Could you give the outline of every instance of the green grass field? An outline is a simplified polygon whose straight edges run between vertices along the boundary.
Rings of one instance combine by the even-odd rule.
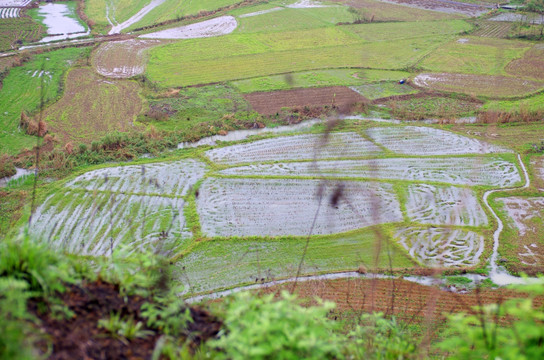
[[[185,256],[177,262],[179,267],[185,267],[183,275],[189,278],[194,293],[229,287],[243,283],[249,284],[254,283],[256,278],[270,280],[297,276],[297,268],[304,250],[306,239],[300,238],[269,238],[265,239],[229,239],[200,242]],[[388,268],[391,260],[392,268],[411,268],[416,265],[400,248],[389,239],[381,239],[370,228],[366,230],[331,236],[315,236],[311,238],[300,275],[320,273],[346,271],[356,271],[361,265],[370,268],[379,267]],[[375,258],[378,253],[380,261],[375,265]]]
[[[513,40],[486,38],[466,37],[467,42],[463,43],[458,40],[450,42],[440,47],[429,56],[424,59],[420,64],[423,69],[438,72],[466,73],[471,74],[494,75],[507,75],[505,68],[512,60],[521,58],[526,51],[531,47],[531,43]]]
[[[212,39],[199,39],[184,41],[152,49],[146,73],[150,80],[163,87],[183,86],[248,78],[275,74],[308,70],[334,68],[359,67],[398,70],[410,67],[443,43],[449,40],[450,36],[436,36],[397,40],[389,42],[358,42],[355,34],[343,33],[339,30],[326,28],[283,33],[279,36],[271,35],[235,35]]]
[[[33,113],[39,108],[41,92],[43,94],[45,103],[53,101],[60,95],[61,85],[65,72],[72,66],[73,62],[88,52],[87,48],[67,48],[34,56],[33,60],[20,67],[13,68],[3,82],[3,86],[0,92],[0,107],[3,111],[0,115],[0,153],[16,154],[24,148],[32,147],[36,142],[35,138],[27,135],[19,127],[19,120],[22,111]]]
[[[40,24],[31,18],[29,17],[16,18],[0,19],[0,51],[10,50],[15,47],[19,47],[21,44],[33,42],[40,40],[40,39],[45,32],[45,28]]]
[[[187,88],[181,89],[179,93],[173,96],[165,98],[149,99],[150,112],[154,111],[160,113],[169,114],[167,121],[155,121],[146,115],[141,120],[151,123],[159,129],[176,131],[190,128],[203,121],[214,121],[222,118],[225,114],[236,113],[240,111],[248,111],[249,105],[240,93],[229,87],[224,85],[210,85],[210,86]]]
[[[239,25],[235,32],[239,33],[276,32],[317,28],[331,26],[341,22],[352,22],[356,20],[356,15],[349,11],[347,7],[331,7],[327,8],[318,8],[296,9],[288,8],[256,16],[237,18]],[[255,11],[264,10],[257,6]],[[238,12],[232,12],[233,15]]]
[[[407,85],[402,85],[397,82],[385,82],[373,83],[356,86],[353,88],[362,95],[371,100],[397,95],[413,94],[418,92],[417,90]],[[398,78],[401,79],[402,77]]]
[[[541,93],[524,99],[514,100],[496,100],[488,102],[483,106],[483,110],[513,111],[525,110],[536,111],[544,109],[544,93]]]
[[[337,86],[356,86],[376,82],[397,80],[409,77],[410,73],[403,71],[377,70],[366,69],[331,69],[323,70],[307,71],[278,75],[253,78],[231,82],[231,85],[243,93],[248,93],[260,91],[288,90],[294,88]]]

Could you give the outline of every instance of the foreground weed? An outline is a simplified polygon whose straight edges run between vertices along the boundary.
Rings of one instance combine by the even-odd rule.
[[[297,304],[293,295],[283,292],[282,299],[275,301],[273,294],[261,297],[253,297],[247,293],[238,294],[227,306],[225,318],[225,327],[220,333],[220,338],[210,343],[212,347],[220,348],[224,352],[216,355],[217,358],[232,359],[295,359],[299,358],[310,359],[325,359],[341,357],[340,348],[337,337],[333,331],[336,327],[336,323],[326,318],[327,313],[334,307],[334,303],[326,302],[318,307],[303,307]]]
[[[136,322],[133,318],[129,318],[126,320],[122,319],[119,313],[112,313],[109,318],[105,319],[98,320],[98,327],[105,329],[109,333],[120,340],[126,344],[131,341],[137,338],[144,338],[152,335],[155,333],[152,331],[143,329],[143,325],[142,322]]]

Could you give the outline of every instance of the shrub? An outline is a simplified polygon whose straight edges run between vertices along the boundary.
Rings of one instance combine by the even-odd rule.
[[[6,155],[2,155],[1,157],[0,155],[0,178],[2,178],[15,175],[16,173],[16,169],[10,157]]]
[[[504,360],[513,359],[544,359],[544,306],[537,306],[533,301],[535,295],[544,295],[544,280],[541,279],[537,284],[517,288],[522,291],[529,293],[529,297],[512,299],[500,304],[494,304],[475,309],[474,313],[468,314],[463,313],[451,315],[449,319],[449,327],[446,333],[446,338],[439,344],[440,348],[448,352],[451,359],[500,359]]]
[[[341,357],[339,342],[333,331],[337,324],[326,317],[327,313],[334,307],[334,303],[326,302],[318,307],[302,307],[295,302],[295,296],[283,291],[281,300],[274,300],[273,294],[261,297],[254,297],[247,293],[238,294],[227,306],[225,318],[225,327],[220,333],[220,339],[210,342],[210,346],[220,348],[223,353],[217,354],[217,358],[238,359],[318,359],[337,358]]]

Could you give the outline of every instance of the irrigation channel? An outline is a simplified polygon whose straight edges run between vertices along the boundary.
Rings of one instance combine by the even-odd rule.
[[[498,258],[499,238],[504,228],[504,224],[489,203],[488,197],[495,192],[508,192],[527,188],[531,185],[529,175],[520,155],[516,154],[525,178],[525,184],[519,187],[504,189],[489,190],[484,193],[483,200],[486,206],[497,222],[497,227],[493,236],[493,251],[489,261],[490,272],[489,276],[467,273],[462,276],[469,278],[476,284],[488,278],[497,285],[502,286],[514,284],[529,284],[540,280],[536,278],[522,278],[510,275],[505,268],[497,264]],[[370,273],[363,274],[355,271],[349,272],[340,272],[315,275],[294,277],[244,286],[236,287],[229,289],[191,297],[184,299],[188,303],[195,303],[204,300],[213,300],[239,292],[244,291],[260,289],[287,283],[311,281],[316,280],[328,280],[352,278],[367,279],[379,279],[398,278],[398,276]],[[439,286],[442,290],[458,292],[455,286],[448,284],[448,277],[422,276],[403,276],[402,279],[428,286]],[[241,130],[239,134],[235,130],[231,136],[237,140],[244,139],[253,134],[273,130],[264,128],[264,129]],[[212,136],[195,143],[178,144],[179,148],[203,145],[213,145],[222,137]],[[287,128],[293,129],[293,127],[286,126],[277,128],[275,132],[287,131]],[[311,121],[299,124],[300,127],[305,127],[320,120]],[[363,118],[367,120],[382,122],[383,119]],[[345,117],[345,119],[362,119],[362,117]]]

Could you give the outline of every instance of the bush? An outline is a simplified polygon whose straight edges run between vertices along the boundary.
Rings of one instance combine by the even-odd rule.
[[[525,298],[518,298],[509,300],[502,304],[493,304],[478,308],[471,314],[451,314],[445,340],[440,343],[439,347],[449,353],[448,359],[500,359],[504,360],[515,359],[544,359],[544,308],[541,304],[538,308],[533,301],[534,295],[544,295],[544,282],[541,278],[540,282],[530,286],[517,287],[518,289],[531,295]]]
[[[283,291],[281,300],[274,300],[273,295],[254,297],[247,293],[238,294],[227,306],[225,318],[225,327],[220,333],[220,339],[210,342],[210,346],[220,348],[223,353],[217,354],[217,358],[238,359],[326,359],[341,357],[339,342],[333,331],[336,327],[336,323],[326,318],[327,313],[334,307],[334,303],[326,302],[318,307],[302,307],[295,302],[295,296]]]

